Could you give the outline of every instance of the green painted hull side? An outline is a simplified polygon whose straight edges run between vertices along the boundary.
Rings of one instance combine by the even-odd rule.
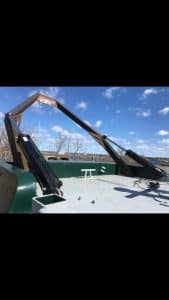
[[[35,189],[35,180],[33,176],[30,172],[27,172],[16,167],[12,165],[8,164],[11,170],[11,172],[15,173],[15,175],[17,179],[17,188],[16,193],[14,197],[10,208],[9,213],[31,213],[32,211],[32,196],[33,198],[36,194]]]
[[[117,165],[115,164],[109,163],[91,162],[75,161],[77,162],[71,161],[52,161],[48,162],[50,166],[56,175],[61,178],[74,177],[79,177],[83,175],[83,174],[81,171],[81,169],[89,168],[96,169],[96,171],[91,173],[93,174],[91,175],[103,175],[100,170],[101,170],[101,167],[106,167],[105,172],[104,174],[107,175],[113,174],[117,174],[118,170],[117,169]]]

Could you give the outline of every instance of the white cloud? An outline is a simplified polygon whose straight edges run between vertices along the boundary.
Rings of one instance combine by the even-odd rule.
[[[146,89],[145,89],[143,93],[138,97],[141,99],[146,99],[150,96],[155,95],[161,93],[167,92],[168,94],[169,90],[168,88],[148,88]]]
[[[51,137],[48,137],[47,142],[51,144],[56,144],[56,139]]]
[[[66,137],[69,137],[70,135],[70,133],[66,130],[65,130],[61,127],[56,125],[52,127],[52,130],[56,132],[56,133],[60,133],[62,135]]]
[[[38,92],[38,90],[33,90],[28,93],[28,97],[30,97]]]
[[[95,127],[99,128],[102,124],[102,121],[101,120],[97,120],[95,124]]]
[[[150,95],[159,93],[159,91],[158,90],[154,88],[149,88],[151,89],[146,89],[143,94],[145,98]]]
[[[47,96],[54,98],[58,96],[60,89],[57,87],[49,87],[48,90],[42,90],[42,92],[40,92],[45,94],[45,92]]]
[[[148,156],[158,156],[165,157],[169,156],[169,144],[166,142],[160,145],[158,143],[157,139],[150,139],[146,140],[142,139],[136,139],[135,141],[131,142],[130,141],[130,145],[128,145],[128,141],[124,139],[120,138],[116,139],[116,141],[114,137],[113,140],[117,142],[120,145],[127,149],[131,149],[137,153],[141,155]],[[153,140],[155,141],[150,141]]]
[[[168,139],[164,139],[160,142],[162,143],[167,144],[169,144],[169,138]]]
[[[140,140],[142,139],[136,141],[138,142],[134,144],[133,143],[131,149],[137,153],[141,155],[147,156],[158,157],[165,157],[169,156],[169,139],[164,139],[160,142],[162,142],[162,145],[158,145],[159,143],[158,141],[150,142],[150,139],[146,141],[147,140]]]
[[[75,139],[83,139],[81,140],[85,139],[84,135],[77,133],[72,133],[68,131],[57,125],[56,125],[51,128],[51,129],[57,133],[58,133],[65,137]]]
[[[81,139],[81,140],[85,139],[84,135],[77,133],[69,133],[71,138],[74,139]]]
[[[140,155],[149,156],[161,156],[165,155],[166,149],[161,148],[154,144],[140,143],[142,144],[136,145],[136,151],[140,151],[138,152]]]
[[[137,149],[150,150],[151,148],[151,146],[147,144],[140,144],[142,145],[137,145],[136,147]]]
[[[169,134],[169,131],[163,130],[158,130],[160,131],[156,132],[157,135],[164,136]]]
[[[63,128],[59,126],[56,125],[51,128],[51,129],[56,132],[59,133],[63,131]]]
[[[104,93],[105,97],[109,99],[113,98],[114,91],[115,93],[117,91],[121,88],[119,87],[112,87],[107,89],[106,89]]]
[[[120,145],[127,149],[129,148],[141,155],[148,156],[158,156],[165,157],[169,156],[169,139],[164,140],[162,145],[160,146],[157,145],[152,143],[141,140],[140,139],[140,143],[138,139],[136,144],[132,144],[128,141],[126,139],[120,138],[110,137],[111,139],[115,141]],[[83,152],[90,153],[103,153],[107,154],[107,152],[103,150],[103,148],[97,144],[97,142],[93,140],[90,136],[81,135],[76,133],[71,133],[71,137],[74,138],[79,138],[82,143],[83,147]],[[65,148],[66,152],[67,151],[66,149],[68,148]],[[59,129],[60,130],[61,126]]]
[[[40,114],[43,114],[44,113],[43,106],[42,104],[36,101],[36,103],[35,101],[32,105],[32,108],[33,112]]]
[[[130,131],[129,134],[131,135],[135,135],[135,132],[134,131]]]
[[[51,135],[48,130],[44,128],[40,128],[40,135],[39,132],[39,128],[37,127],[34,131],[32,135],[32,137],[35,142],[38,146],[40,150],[49,150],[54,151],[56,150],[56,146],[58,139],[58,137],[53,132],[55,132],[61,135],[61,137],[65,137],[66,138],[66,142],[61,152],[59,153],[65,153],[63,152],[67,151],[67,139],[69,139],[70,138],[72,143],[78,139],[82,144],[85,147],[90,148],[90,145],[93,145],[94,141],[94,140],[89,137],[86,137],[85,135],[75,132],[70,132],[61,127],[61,126],[56,125],[51,128],[52,130],[53,131]],[[71,152],[71,147],[74,147],[73,146],[73,144],[70,144],[69,152],[70,150]],[[72,148],[72,152],[73,150],[73,148]]]
[[[145,99],[151,95],[154,95],[159,93],[161,91],[154,88],[148,88],[147,90],[146,88],[140,98],[143,99]]]
[[[103,94],[106,98],[111,99],[115,96],[120,96],[121,94],[126,92],[126,88],[120,87],[109,87],[111,88],[107,88]]]
[[[0,112],[0,119],[3,119],[4,117],[4,113],[2,112]]]
[[[33,90],[29,92],[28,96],[31,96],[36,93],[40,93],[50,97],[55,98],[57,96],[58,96],[60,89],[57,87],[49,87],[45,89],[39,89]]]
[[[137,116],[145,117],[149,117],[151,115],[151,111],[152,110],[148,109],[145,111],[141,111],[141,110],[136,113]]]
[[[90,137],[86,137],[83,141],[83,143],[93,145],[91,144],[96,144],[96,141],[94,139],[89,136]]]
[[[124,138],[120,138],[120,137],[117,138],[112,136],[108,136],[111,140],[115,142],[121,146],[124,147],[124,148],[129,146],[130,144],[131,146],[131,142]],[[116,147],[115,145],[114,147]]]
[[[169,112],[169,107],[165,107],[158,112],[162,115],[167,115]]]
[[[86,120],[83,120],[85,124],[86,123],[88,126],[92,126],[90,122]],[[80,127],[79,124],[78,127]]]
[[[111,136],[107,136],[113,141],[118,142],[119,140],[120,139],[113,136],[109,135]]]
[[[79,133],[74,132],[74,133],[68,131],[57,125],[56,125],[51,128],[51,129],[57,133],[60,133],[61,135],[67,137],[65,138],[70,138],[73,143],[77,138],[82,144],[83,146],[83,152],[92,153],[92,152],[95,153],[103,152],[103,149],[100,147],[99,146],[95,140],[89,136],[84,135]],[[71,151],[71,149],[72,145],[70,143],[70,147],[69,151]],[[65,151],[67,151],[67,148],[65,148]]]
[[[128,111],[135,112],[136,114],[136,116],[145,117],[150,117],[148,116],[152,115],[151,111],[152,110],[148,109],[144,111],[140,108],[136,107],[130,107],[129,106]]]
[[[76,108],[83,110],[86,110],[88,105],[87,103],[88,102],[83,101],[79,102],[76,106]]]
[[[143,144],[144,142],[144,140],[140,139],[139,139],[136,141],[140,144]]]

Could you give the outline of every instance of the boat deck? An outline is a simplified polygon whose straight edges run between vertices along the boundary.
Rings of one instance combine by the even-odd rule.
[[[161,182],[158,190],[159,194],[155,191],[148,188],[147,185],[148,181],[144,180],[139,183],[139,186],[135,185],[137,179],[118,175],[104,175],[100,176],[95,176],[91,178],[66,178],[62,179],[63,183],[63,189],[65,201],[58,202],[53,204],[46,205],[39,210],[40,213],[169,213],[169,182]]]

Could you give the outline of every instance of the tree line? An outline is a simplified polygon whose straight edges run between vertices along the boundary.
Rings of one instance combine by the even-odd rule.
[[[78,137],[73,138],[70,136],[66,136],[61,133],[58,133],[54,141],[54,152],[56,153],[56,157],[61,151],[63,152],[64,151],[68,153],[74,153],[75,155],[78,153],[83,152],[83,144],[82,139],[81,139]],[[9,143],[8,138],[5,127],[3,124],[0,124],[0,159],[8,160],[12,160],[12,156],[10,147]],[[25,132],[29,134],[34,142],[37,144],[37,141],[33,133],[33,131],[29,130],[23,130],[22,128],[22,132]]]

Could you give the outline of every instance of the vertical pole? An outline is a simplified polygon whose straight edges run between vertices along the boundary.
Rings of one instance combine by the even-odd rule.
[[[40,126],[40,122],[39,120],[38,129],[38,146],[39,150],[43,150],[41,148],[41,137]]]

